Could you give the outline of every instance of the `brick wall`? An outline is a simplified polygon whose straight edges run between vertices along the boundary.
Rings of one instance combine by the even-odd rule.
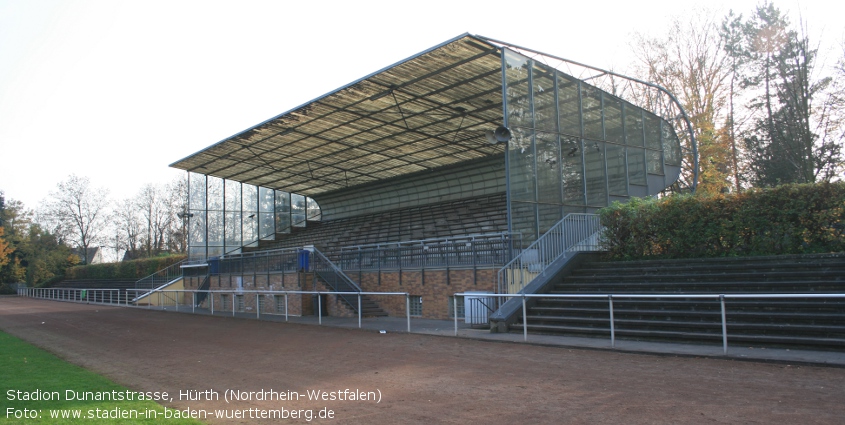
[[[349,277],[356,281],[365,292],[406,292],[413,296],[422,296],[422,318],[449,319],[449,297],[458,292],[471,291],[495,291],[497,269],[460,270],[431,270],[397,271],[350,273]],[[331,290],[320,282],[315,283],[313,274],[309,273],[272,274],[246,275],[242,277],[243,290],[312,290],[327,291]],[[316,315],[315,295],[306,294],[288,294],[288,315]],[[406,299],[402,296],[388,296],[368,295],[391,316],[404,317],[406,313]],[[342,317],[357,317],[355,311],[336,295],[326,294],[322,308],[327,309],[329,316]],[[237,291],[237,275],[211,276],[210,290]],[[263,295],[262,314],[285,314],[276,305],[273,296]],[[214,294],[215,311],[232,311],[232,293],[228,293],[225,307],[221,303],[221,294]],[[244,312],[255,312],[255,294],[244,293]],[[194,291],[202,281],[203,277],[191,277],[186,279],[185,288]],[[203,305],[208,308],[209,300]]]
[[[449,319],[449,297],[458,292],[471,291],[495,291],[497,275],[497,269],[481,269],[474,271],[470,270],[427,270],[405,271],[401,272],[395,271],[352,273],[348,274],[366,292],[406,292],[413,296],[422,296],[422,317],[434,319]],[[375,301],[391,316],[404,317],[406,309],[406,301],[404,296],[369,296]]]

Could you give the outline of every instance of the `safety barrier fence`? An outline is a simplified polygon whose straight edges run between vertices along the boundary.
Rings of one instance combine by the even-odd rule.
[[[614,299],[630,300],[635,299],[711,299],[720,301],[721,315],[721,334],[724,354],[728,353],[728,333],[726,317],[726,300],[731,299],[737,300],[744,299],[845,299],[845,294],[836,293],[828,294],[732,294],[576,294],[485,294],[481,295],[477,293],[455,293],[453,298],[455,304],[453,308],[457,310],[457,301],[459,297],[471,296],[476,297],[482,296],[491,300],[493,304],[500,299],[520,298],[522,302],[523,334],[523,340],[528,341],[527,300],[532,299],[572,298],[593,299],[606,299],[608,303],[609,334],[611,346],[615,348],[616,333],[614,319],[614,308],[613,303]],[[458,334],[458,321],[456,316],[454,322],[456,337]]]
[[[318,319],[318,324],[322,325],[323,311],[328,307],[323,305],[322,295],[333,295],[357,300],[357,309],[358,328],[362,326],[363,315],[361,310],[362,296],[368,295],[375,296],[405,296],[405,313],[408,332],[411,332],[410,294],[402,292],[359,292],[317,291],[223,290],[210,290],[206,291],[192,290],[164,290],[146,291],[129,289],[136,292],[130,306],[151,309],[164,309],[171,307],[180,312],[201,313],[207,312],[213,315],[222,311],[230,313],[235,317],[239,312],[251,316],[251,309],[254,313],[256,318],[260,318],[262,314],[285,316],[285,321],[289,321],[289,297],[293,295],[314,295],[316,302],[316,315]],[[201,303],[197,302],[200,293],[210,295]],[[228,298],[223,305],[214,298],[221,299],[220,294]]]
[[[29,297],[61,301],[102,304],[120,304],[121,300],[126,300],[125,293],[121,296],[122,289],[107,289],[97,288],[93,289],[75,288],[44,288],[22,287],[18,289],[18,295]]]
[[[362,326],[363,315],[361,311],[362,296],[404,296],[407,331],[411,333],[411,317],[410,294],[401,292],[349,292],[327,291],[268,291],[246,290],[211,290],[207,291],[189,290],[161,290],[127,289],[121,303],[118,296],[121,289],[81,289],[59,288],[18,288],[18,296],[61,301],[104,304],[129,307],[164,310],[171,308],[178,312],[201,313],[229,312],[235,317],[238,313],[250,313],[250,308],[254,311],[256,319],[268,314],[280,316],[284,315],[285,321],[289,321],[289,297],[293,295],[314,295],[316,302],[316,313],[318,324],[322,325],[323,311],[328,307],[324,305],[321,295],[345,296],[357,300],[357,310],[358,328]],[[197,302],[198,294],[204,294],[231,297],[231,303],[227,300],[225,305],[215,305],[215,296],[209,296],[200,306]]]
[[[522,251],[498,271],[498,292],[503,294],[519,292],[535,278],[544,273],[549,266],[560,258],[566,257],[568,253],[580,251],[598,251],[602,249],[600,238],[601,225],[599,216],[594,214],[573,213],[567,215],[534,242]]]

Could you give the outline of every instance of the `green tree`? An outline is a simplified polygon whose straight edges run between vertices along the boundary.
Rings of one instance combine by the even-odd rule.
[[[752,182],[758,186],[772,186],[784,183],[805,183],[830,180],[842,162],[841,137],[837,137],[836,131],[828,132],[842,116],[842,108],[825,95],[835,85],[832,77],[815,78],[817,54],[803,28],[801,33],[791,30],[788,20],[771,2],[758,7],[748,21],[743,24],[744,51],[733,53],[746,59],[747,73],[742,85],[756,94],[749,106],[753,117],[751,126],[747,129],[744,140]]]
[[[3,227],[0,227],[0,268],[5,267],[10,261],[10,255],[14,250],[10,246],[10,245],[3,237],[5,232]]]
[[[675,18],[666,34],[660,37],[652,38],[639,35],[633,46],[639,61],[639,73],[643,78],[662,86],[677,96],[685,109],[693,126],[699,149],[700,169],[698,191],[705,193],[717,193],[727,191],[731,186],[730,177],[734,168],[728,139],[722,133],[717,124],[721,122],[727,99],[730,70],[729,57],[723,47],[724,42],[711,12],[697,11],[683,19]]]
[[[65,180],[59,183],[56,191],[51,193],[51,199],[43,206],[43,212],[39,218],[61,242],[65,240],[81,250],[81,258],[84,263],[88,262],[88,248],[101,241],[107,230],[107,211],[109,203],[106,190],[93,188],[88,178],[71,175]]]

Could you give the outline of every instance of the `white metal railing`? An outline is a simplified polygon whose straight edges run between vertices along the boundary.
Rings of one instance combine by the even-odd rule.
[[[830,298],[845,298],[845,294],[840,293],[826,294],[811,293],[773,294],[671,294],[576,294],[484,294],[485,297],[506,298],[520,298],[522,302],[523,334],[523,340],[528,341],[527,299],[536,298],[579,298],[608,299],[608,318],[610,327],[609,334],[611,342],[611,347],[615,347],[615,328],[613,299],[655,299],[659,298],[690,299],[716,299],[720,300],[721,316],[721,332],[723,347],[723,353],[727,355],[728,347],[728,341],[725,299],[792,299],[817,298],[821,299]],[[478,295],[471,293],[455,293],[453,297],[456,301],[459,296]],[[456,337],[458,334],[458,323],[456,317],[454,323]],[[458,308],[456,303],[454,308]]]
[[[150,275],[140,279],[135,283],[135,287],[141,289],[145,288],[149,290],[171,282],[176,279],[181,278],[183,274],[182,267],[186,260],[182,260],[156,272]]]
[[[18,289],[18,295],[27,297],[70,302],[74,302],[94,304],[106,304],[119,305],[121,300],[121,289],[83,288],[43,288],[23,287]]]
[[[229,312],[229,306],[233,317],[238,313],[248,313],[247,309],[254,309],[256,318],[260,319],[261,315],[285,315],[285,321],[289,321],[288,296],[293,295],[316,295],[318,324],[322,325],[323,307],[320,295],[332,295],[352,297],[357,297],[357,311],[358,327],[362,328],[362,296],[366,295],[381,296],[404,296],[406,300],[405,305],[405,313],[407,324],[407,331],[411,333],[410,294],[403,292],[357,292],[276,290],[247,290],[234,289],[230,290],[156,290],[139,296],[134,302],[142,301],[146,297],[148,301],[140,308],[155,309],[165,309],[172,306],[176,311],[194,313],[208,311],[211,316],[222,311]],[[274,307],[263,312],[261,298],[284,296],[284,312],[278,312]],[[231,305],[217,306],[215,311],[215,302],[213,294],[231,295]],[[207,307],[199,307],[196,300],[199,293],[206,293],[213,296],[206,297]],[[239,308],[237,296],[247,297],[251,295],[251,300],[244,300],[246,308]],[[144,292],[143,290],[131,290],[127,291]],[[252,301],[247,307],[246,301]]]
[[[598,251],[602,249],[600,241],[601,226],[599,216],[594,214],[571,213],[567,215],[499,270],[498,275],[498,294],[514,294],[520,291],[538,276],[544,275],[547,268],[558,259],[566,256],[568,252],[583,251]]]
[[[405,314],[407,325],[407,331],[411,333],[410,294],[405,292],[350,292],[328,291],[280,291],[240,290],[166,290],[126,289],[122,304],[119,295],[120,289],[86,289],[64,288],[18,288],[18,296],[52,300],[104,304],[165,310],[169,307],[173,307],[175,311],[193,313],[208,311],[213,315],[215,314],[214,296],[208,297],[208,308],[197,307],[197,294],[202,293],[232,295],[231,313],[234,317],[238,311],[246,313],[246,309],[239,309],[236,295],[245,296],[252,295],[250,308],[254,308],[256,316],[259,320],[262,314],[284,314],[286,322],[289,318],[288,299],[289,295],[316,295],[318,324],[322,325],[323,307],[320,295],[357,296],[357,311],[358,327],[362,328],[362,296],[368,295],[377,296],[405,296]],[[262,312],[262,297],[284,296],[285,304],[283,313],[266,311]],[[147,298],[144,307],[134,304]],[[227,306],[223,306],[224,311],[228,312]],[[218,313],[222,310],[218,307]]]

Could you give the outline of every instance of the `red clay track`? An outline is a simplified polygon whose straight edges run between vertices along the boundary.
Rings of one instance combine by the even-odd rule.
[[[166,391],[177,396],[181,390],[217,390],[221,401],[174,401],[169,407],[201,409],[332,409],[336,419],[311,422],[386,424],[400,423],[513,424],[538,423],[764,423],[845,423],[845,369],[619,353],[490,342],[412,334],[381,334],[369,331],[213,317],[5,297],[0,299],[0,328],[138,391]],[[262,390],[305,392],[309,390],[342,390],[381,391],[381,401],[241,401],[227,404],[221,399],[226,389],[251,391]],[[251,419],[233,420],[206,420],[211,423],[278,423],[287,421]]]

